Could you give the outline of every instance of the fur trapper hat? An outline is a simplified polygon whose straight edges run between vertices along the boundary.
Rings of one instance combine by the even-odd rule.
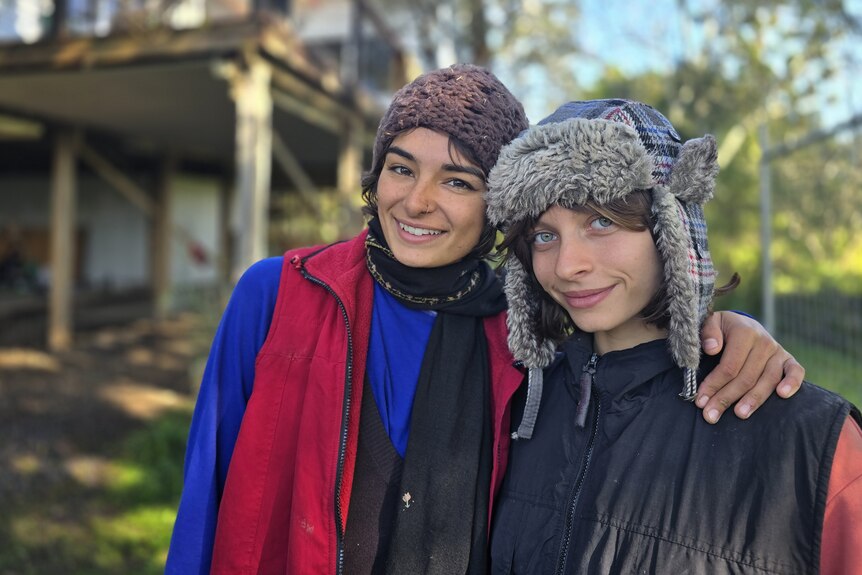
[[[669,296],[669,347],[674,359],[686,374],[682,397],[693,400],[696,389],[696,376],[700,355],[700,329],[712,301],[715,276],[707,244],[703,204],[712,197],[718,171],[716,141],[710,134],[684,143],[668,120],[651,106],[636,102],[618,99],[570,102],[527,131],[502,150],[497,163],[489,175],[488,212],[491,222],[502,228],[526,218],[536,218],[555,203],[568,208],[585,204],[589,200],[601,205],[624,197],[635,190],[651,190],[659,253],[664,265],[664,280]],[[554,359],[555,342],[545,341],[538,333],[542,301],[517,257],[508,259],[505,291],[508,299],[509,348],[530,370],[531,379]],[[533,408],[538,411],[538,400],[534,396]]]

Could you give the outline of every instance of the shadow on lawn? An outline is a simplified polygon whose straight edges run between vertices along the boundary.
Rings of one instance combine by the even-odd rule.
[[[161,574],[182,482],[183,457],[200,364],[208,346],[212,331],[195,316],[187,315],[157,326],[147,321],[83,336],[72,353],[53,355],[34,349],[0,347],[0,510],[0,575],[49,574]]]

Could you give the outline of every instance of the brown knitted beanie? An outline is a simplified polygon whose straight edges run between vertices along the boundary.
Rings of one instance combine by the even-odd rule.
[[[486,175],[495,163],[501,148],[528,127],[528,122],[522,105],[490,71],[474,65],[462,64],[429,72],[420,76],[396,93],[378,128],[374,149],[372,165],[377,166],[389,144],[400,133],[418,127],[422,127],[449,134],[467,146]]]

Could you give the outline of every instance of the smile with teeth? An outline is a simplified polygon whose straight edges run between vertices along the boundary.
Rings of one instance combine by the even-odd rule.
[[[433,235],[440,235],[442,232],[438,230],[433,230],[414,227],[400,222],[397,222],[402,230],[412,235],[420,236]]]

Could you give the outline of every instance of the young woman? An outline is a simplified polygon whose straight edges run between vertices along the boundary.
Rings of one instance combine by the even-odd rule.
[[[419,77],[397,93],[378,130],[371,171],[362,182],[370,223],[358,237],[334,245],[299,249],[254,265],[240,280],[219,326],[200,391],[187,447],[185,483],[168,559],[167,573],[475,573],[486,568],[489,509],[507,463],[510,398],[524,378],[506,348],[505,301],[500,284],[483,259],[494,243],[495,231],[484,217],[486,177],[502,147],[528,126],[521,104],[485,69],[467,65],[438,70]],[[801,380],[801,368],[750,319],[730,313],[711,326],[705,339],[727,340],[728,374],[713,379],[714,388],[728,382],[724,390],[703,393],[716,410],[742,396],[752,408],[780,382],[784,362],[791,393]]]
[[[712,303],[715,276],[709,254],[702,206],[712,195],[718,170],[715,140],[710,136],[683,143],[667,119],[648,105],[624,100],[569,102],[503,150],[489,178],[488,211],[492,221],[506,226],[510,345],[513,355],[534,372],[545,368],[542,391],[535,384],[512,410],[536,421],[531,440],[512,443],[509,466],[495,508],[491,548],[493,573],[852,573],[862,564],[862,436],[859,411],[839,396],[807,383],[790,402],[766,401],[755,418],[744,424],[729,419],[708,426],[688,404],[700,379],[716,367],[715,358],[701,358],[698,333]],[[554,357],[558,342],[567,338],[562,353]]]

